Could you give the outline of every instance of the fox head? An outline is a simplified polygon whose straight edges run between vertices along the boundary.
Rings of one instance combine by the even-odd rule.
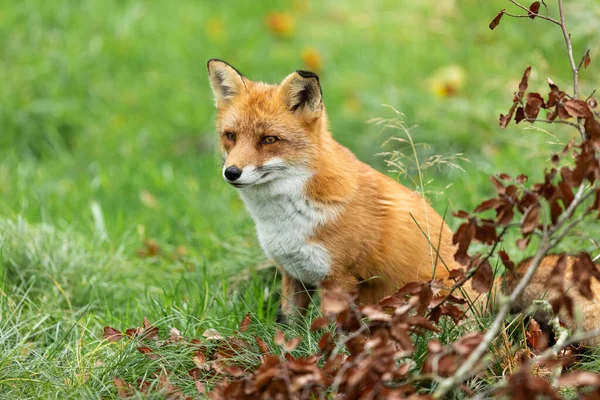
[[[249,80],[233,67],[225,62],[217,59],[210,59],[207,64],[210,82],[214,93],[216,106],[218,111],[216,127],[220,138],[220,147],[224,162],[222,173],[227,182],[238,188],[260,185],[280,179],[294,179],[299,171],[309,171],[326,123],[321,88],[318,76],[312,72],[298,71],[291,73],[277,86]]]

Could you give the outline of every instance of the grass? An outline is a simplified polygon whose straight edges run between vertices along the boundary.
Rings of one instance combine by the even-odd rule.
[[[272,339],[279,284],[258,246],[253,225],[234,189],[222,182],[213,126],[214,108],[205,68],[206,59],[217,56],[232,63],[251,79],[278,82],[295,69],[306,68],[301,53],[311,49],[322,57],[321,80],[332,131],[337,139],[370,164],[385,171],[385,159],[375,153],[406,150],[403,143],[385,140],[397,133],[366,121],[396,116],[384,103],[402,112],[413,137],[423,158],[461,153],[471,162],[457,160],[462,169],[428,168],[421,187],[408,177],[401,180],[413,189],[426,191],[437,211],[470,209],[493,193],[487,176],[500,171],[515,175],[523,172],[539,178],[548,154],[570,138],[562,127],[542,127],[548,132],[512,125],[503,133],[497,127],[497,114],[506,111],[524,67],[534,65],[530,86],[545,92],[545,76],[551,76],[562,89],[570,86],[570,74],[561,33],[539,21],[505,19],[493,33],[486,25],[507,2],[500,0],[481,2],[472,0],[401,2],[384,0],[362,4],[329,0],[318,2],[228,2],[227,7],[217,3],[183,0],[176,3],[90,0],[61,3],[27,0],[0,5],[0,160],[0,398],[110,398],[117,395],[111,379],[117,375],[131,381],[152,371],[152,361],[128,345],[103,341],[102,326],[109,325],[122,329],[139,325],[145,315],[165,333],[174,326],[187,336],[198,336],[208,328],[230,333],[248,311],[253,315],[252,333]],[[581,87],[586,94],[599,87],[598,74],[600,9],[594,0],[581,0],[566,7],[576,55],[591,47],[592,65],[582,73]],[[275,10],[289,14],[296,21],[288,38],[276,35],[268,30],[264,17]],[[165,354],[178,372],[192,366],[191,360],[174,349]],[[138,256],[150,239],[160,248],[156,257]],[[566,245],[594,250],[587,235]],[[288,328],[290,336],[306,333],[308,321]],[[447,97],[438,89],[449,81],[455,92]]]

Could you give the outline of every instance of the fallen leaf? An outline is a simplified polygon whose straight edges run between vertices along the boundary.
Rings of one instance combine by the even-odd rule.
[[[205,384],[197,380],[193,382],[194,383],[196,390],[199,394],[204,394],[206,390]]]
[[[221,340],[225,338],[215,329],[211,328],[206,330],[202,333],[202,336],[206,338],[208,340]]]
[[[315,331],[323,328],[329,325],[330,323],[329,319],[328,319],[324,317],[319,317],[314,320],[313,321],[311,325],[311,331]]]
[[[116,377],[112,380],[117,390],[117,393],[118,397],[122,399],[129,398],[135,395],[135,390],[131,384],[125,382],[122,378]]]
[[[116,342],[120,340],[124,335],[119,331],[111,327],[107,326],[105,326],[103,334],[104,338],[110,342]]]
[[[285,351],[290,352],[294,350],[297,347],[301,340],[301,337],[297,337],[292,339],[291,339],[286,342],[285,341],[284,347]]]
[[[153,352],[153,350],[146,346],[140,346],[136,348],[140,353],[144,354],[149,358],[153,360],[157,359],[158,355]]]
[[[240,332],[245,332],[249,328],[251,321],[251,314],[249,311],[243,318],[240,324]]]
[[[255,341],[262,355],[268,354],[270,353],[269,349],[267,345],[263,339],[257,336],[255,336]]]
[[[192,359],[194,363],[200,370],[205,369],[209,366],[207,364],[206,361],[206,355],[201,351],[197,351]]]
[[[284,345],[285,341],[285,335],[283,331],[279,329],[277,329],[275,333],[275,335],[274,340],[276,344],[281,346]]]
[[[183,340],[181,333],[177,328],[170,328],[169,333],[169,340],[173,343],[179,342]]]

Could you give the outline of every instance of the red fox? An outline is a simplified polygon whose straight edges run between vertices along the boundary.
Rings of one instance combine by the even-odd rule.
[[[304,312],[310,301],[306,288],[313,288],[325,279],[332,279],[344,288],[359,287],[359,303],[375,303],[407,282],[431,279],[433,275],[444,280],[448,278],[448,270],[459,267],[454,260],[455,247],[452,243],[452,232],[437,212],[418,194],[360,161],[350,151],[334,140],[329,130],[318,76],[311,72],[297,71],[286,77],[279,86],[250,81],[228,63],[212,58],[208,63],[209,76],[218,109],[216,127],[220,137],[220,145],[224,162],[222,174],[225,180],[236,188],[255,222],[259,240],[264,252],[277,263],[282,275],[282,309],[284,316]]]
[[[236,187],[255,223],[260,243],[265,253],[277,263],[282,275],[282,311],[285,317],[304,313],[310,301],[309,292],[325,279],[332,279],[344,289],[358,288],[360,304],[375,303],[408,282],[436,278],[448,283],[448,271],[460,267],[454,259],[456,248],[452,241],[452,232],[438,213],[418,194],[360,161],[350,151],[334,140],[329,130],[319,79],[313,72],[299,71],[289,74],[279,86],[250,81],[232,66],[218,59],[210,59],[207,65],[218,113],[216,123],[224,165],[222,171],[225,181]],[[538,273],[537,282],[542,285],[555,263],[549,257]],[[530,303],[536,294],[536,286],[531,284],[524,297]],[[475,296],[465,287],[470,297]]]

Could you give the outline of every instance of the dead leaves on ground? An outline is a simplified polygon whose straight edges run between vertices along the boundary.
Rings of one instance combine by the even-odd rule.
[[[332,282],[325,282],[326,294],[323,298],[323,306],[328,316],[315,319],[311,327],[314,332],[321,331],[317,352],[299,357],[295,353],[304,340],[300,337],[287,337],[283,331],[277,329],[272,340],[274,348],[269,347],[263,337],[249,335],[253,324],[250,313],[243,317],[237,334],[227,337],[215,329],[207,329],[200,339],[187,339],[175,328],[170,328],[167,339],[161,340],[157,328],[145,320],[140,327],[128,329],[123,333],[112,327],[104,328],[104,337],[108,342],[132,341],[138,351],[151,359],[155,370],[150,381],[141,379],[134,383],[117,376],[113,382],[120,398],[131,398],[136,392],[149,393],[159,392],[172,399],[194,398],[172,382],[169,362],[161,355],[161,348],[170,345],[185,346],[189,351],[190,368],[188,389],[193,386],[201,394],[213,399],[240,399],[273,398],[308,399],[323,393],[338,394],[344,398],[362,398],[370,396],[374,398],[430,398],[418,393],[418,387],[411,384],[393,385],[406,379],[416,365],[409,360],[415,350],[414,335],[426,332],[439,332],[436,322],[440,316],[455,314],[450,308],[441,308],[437,314],[430,312],[441,303],[441,281],[407,284],[393,295],[386,298],[379,304],[361,307],[355,305],[356,293],[347,293]],[[457,360],[464,358],[481,337],[468,334],[456,343],[454,352]],[[462,312],[456,307],[465,302],[452,296],[447,306],[454,302],[457,314],[452,317],[460,320]],[[255,363],[239,362],[251,353]]]
[[[439,303],[441,285],[436,281],[407,284],[393,295],[385,298],[379,304],[359,307],[355,305],[356,293],[347,293],[333,282],[324,282],[323,305],[326,316],[315,319],[310,328],[315,332],[325,329],[318,342],[319,352],[308,356],[296,357],[293,352],[301,342],[302,338],[287,338],[281,329],[275,332],[274,343],[280,348],[279,355],[272,353],[263,355],[259,366],[236,379],[224,378],[218,382],[208,396],[213,399],[245,399],[268,398],[301,399],[319,398],[324,395],[328,398],[352,399],[367,398],[431,398],[418,393],[418,387],[405,381],[411,372],[418,372],[410,359],[415,351],[414,334],[440,331],[435,323],[425,316]],[[468,335],[458,342],[456,353],[459,358],[465,356],[478,340],[479,336]],[[333,324],[335,330],[328,329]]]
[[[441,315],[446,315],[458,323],[463,319],[465,301],[458,297],[444,295],[439,281],[409,283],[376,305],[355,306],[355,293],[347,293],[332,282],[324,283],[329,295],[324,297],[324,309],[337,310],[314,320],[311,327],[312,332],[321,332],[317,351],[299,356],[295,352],[304,340],[300,337],[287,337],[283,330],[275,330],[271,349],[263,337],[250,335],[253,321],[249,313],[243,317],[233,336],[224,335],[214,328],[205,330],[201,339],[186,339],[177,328],[170,328],[165,339],[161,340],[158,329],[146,319],[140,327],[128,329],[123,333],[112,327],[104,328],[104,337],[108,342],[132,341],[138,350],[151,359],[153,370],[131,383],[119,376],[113,379],[118,398],[133,398],[137,393],[158,394],[168,399],[191,399],[207,397],[214,400],[275,398],[290,399],[335,398],[339,399],[384,398],[431,399],[429,395],[420,393],[423,384],[429,380],[451,376],[483,340],[484,332],[470,332],[445,345],[433,336],[426,336],[427,348],[420,366],[415,362],[416,342],[427,332],[441,332],[438,322]],[[161,347],[182,345],[189,355],[189,369],[184,377],[161,354]],[[524,381],[509,377],[512,391],[502,393],[527,393],[539,389],[552,394],[534,375],[528,374]],[[600,386],[600,378],[595,374],[570,372],[558,380],[565,386]],[[548,347],[539,326],[533,320],[529,327],[527,340],[537,354]],[[471,396],[471,391],[465,385],[461,390]],[[427,377],[413,381],[414,376]],[[255,362],[247,362],[249,354]],[[516,377],[526,376],[519,372]]]

